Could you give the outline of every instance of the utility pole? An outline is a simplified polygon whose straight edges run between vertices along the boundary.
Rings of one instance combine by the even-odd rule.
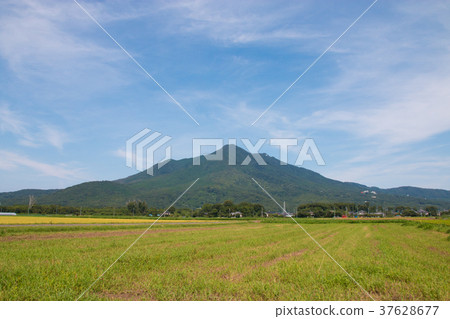
[[[35,199],[33,195],[29,195],[28,213],[28,215],[30,214],[30,210],[33,206],[35,203]]]

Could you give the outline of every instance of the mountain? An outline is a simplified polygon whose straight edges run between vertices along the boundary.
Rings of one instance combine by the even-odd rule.
[[[205,156],[200,156],[200,165],[193,165],[193,159],[170,160],[160,169],[154,168],[154,176],[142,172],[119,180],[82,183],[62,190],[36,191],[23,191],[8,193],[0,193],[0,201],[3,205],[26,204],[31,193],[36,197],[39,204],[55,204],[71,206],[98,207],[124,206],[127,201],[135,199],[145,200],[152,207],[167,207],[192,183],[199,177],[198,181],[175,206],[195,208],[205,203],[215,203],[230,199],[236,202],[248,201],[262,204],[268,209],[276,209],[276,205],[256,184],[252,178],[259,183],[280,203],[285,201],[289,209],[304,203],[319,202],[353,202],[362,203],[367,200],[373,205],[393,206],[400,205],[417,206],[436,205],[442,208],[450,209],[450,191],[407,187],[384,189],[353,183],[349,183],[332,180],[310,170],[291,165],[281,165],[279,160],[266,154],[259,154],[268,165],[258,165],[253,158],[248,165],[240,165],[250,153],[236,146],[236,165],[232,166],[228,165],[230,145],[223,148],[223,160],[219,161],[206,160]],[[369,193],[361,193],[368,189]]]

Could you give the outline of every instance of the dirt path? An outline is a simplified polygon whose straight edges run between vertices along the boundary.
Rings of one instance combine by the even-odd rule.
[[[117,237],[131,235],[139,235],[143,233],[144,229],[140,229],[136,230],[124,230],[102,231],[95,231],[73,232],[61,232],[49,234],[26,234],[20,235],[6,236],[0,237],[0,242],[5,242],[27,240],[49,240],[54,239],[77,238],[89,238],[112,237]],[[144,235],[149,235],[155,233],[184,232],[193,231],[208,230],[212,227],[187,227],[185,228],[151,229]],[[219,229],[228,228],[232,225],[226,226],[214,227],[214,229]]]
[[[39,224],[0,224],[0,227],[39,227],[68,226],[66,227],[75,226],[111,226],[142,225],[150,225],[154,222],[149,222],[147,223],[76,223],[70,224],[72,223],[46,224],[43,223]],[[198,223],[194,224],[190,222],[169,222],[159,221],[155,224],[162,225],[162,224],[167,225],[198,225]],[[210,221],[212,222],[203,222],[200,224],[222,224],[225,222],[216,222]],[[226,222],[229,223],[231,222]]]

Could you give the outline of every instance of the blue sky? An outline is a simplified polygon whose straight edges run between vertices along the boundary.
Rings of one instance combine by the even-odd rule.
[[[87,181],[117,179],[136,173],[136,169],[125,167],[125,140],[146,127],[172,137],[171,144],[174,158],[191,157],[192,138],[248,138],[255,142],[260,138],[313,138],[326,163],[325,167],[309,163],[304,166],[331,178],[384,187],[393,187],[405,185],[450,189],[450,4],[445,1],[379,1],[252,127],[252,122],[370,5],[372,1],[156,1],[80,1],[81,5],[162,85],[176,98],[201,125],[196,124],[72,1],[1,0],[0,5],[0,186],[0,191],[12,191],[25,188],[61,188]],[[261,151],[278,157],[278,149],[267,144]],[[291,148],[290,162],[294,162],[297,149]]]

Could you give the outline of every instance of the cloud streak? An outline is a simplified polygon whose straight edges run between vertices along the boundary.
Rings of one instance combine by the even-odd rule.
[[[26,168],[31,169],[39,173],[44,176],[50,177],[54,177],[67,180],[81,180],[87,177],[84,174],[81,169],[68,169],[65,165],[61,164],[50,164],[41,162],[34,160],[22,155],[12,152],[0,150],[0,169],[9,171],[18,169],[22,169]]]
[[[294,16],[298,16],[305,12],[306,3],[275,3],[266,1],[226,2],[206,1],[208,0],[186,1],[173,1],[160,7],[160,11],[169,11],[177,17],[173,25],[178,32],[186,33],[201,34],[211,39],[227,44],[272,43],[276,41],[290,41],[319,38],[325,35],[312,29],[306,24],[286,25],[284,21]]]
[[[39,120],[36,120],[31,117],[27,118],[18,114],[17,112],[13,112],[7,105],[0,105],[0,131],[4,133],[12,133],[18,140],[19,144],[29,147],[40,147],[49,145],[58,149],[62,150],[65,143],[69,142],[69,138],[65,132],[55,127],[54,125],[43,123]]]
[[[65,87],[60,93],[70,91],[84,83],[85,92],[93,89],[88,86],[98,89],[107,86],[120,84],[126,81],[111,64],[126,60],[119,50],[111,46],[103,46],[92,39],[89,33],[92,25],[86,22],[82,12],[70,1],[59,1],[45,2],[29,0],[27,1],[10,1],[5,3],[0,14],[0,56],[6,61],[8,66],[21,81],[36,85],[44,81],[53,83],[55,89],[59,87]],[[105,84],[104,77],[108,76],[109,81]],[[80,83],[81,76],[85,79]]]

